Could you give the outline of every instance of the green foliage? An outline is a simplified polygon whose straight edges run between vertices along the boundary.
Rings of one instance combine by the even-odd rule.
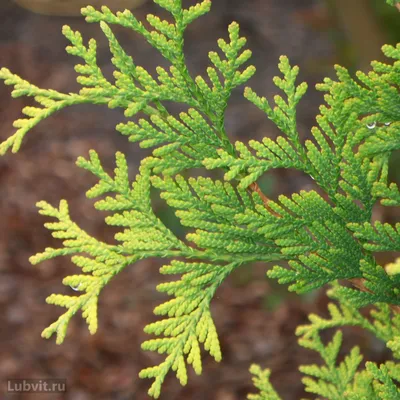
[[[328,291],[328,296],[336,300],[339,304],[332,303],[328,304],[329,318],[323,318],[314,314],[309,315],[310,324],[298,327],[296,333],[306,339],[317,334],[322,330],[347,326],[356,326],[368,331],[372,334],[386,343],[388,347],[392,349],[396,358],[400,358],[400,353],[397,352],[397,348],[400,338],[400,317],[398,313],[393,311],[389,305],[385,303],[378,303],[375,308],[370,311],[369,317],[360,311],[361,307],[354,306],[353,302],[341,294],[341,288],[338,284],[334,284],[332,289]]]
[[[398,312],[391,309],[390,305],[383,303],[377,304],[375,308],[371,310],[368,317],[342,295],[340,286],[336,283],[327,294],[340,304],[329,303],[328,308],[330,316],[326,319],[313,314],[309,315],[310,325],[298,326],[296,334],[300,336],[299,344],[316,351],[322,356],[326,366],[320,367],[314,365],[300,367],[301,372],[314,378],[305,377],[303,381],[307,391],[319,394],[329,399],[397,399],[400,395],[399,390],[391,378],[397,378],[400,364],[389,362],[378,367],[375,363],[366,362],[366,369],[356,372],[362,360],[357,347],[353,348],[349,355],[345,357],[344,361],[337,365],[337,360],[340,347],[342,343],[342,332],[337,331],[332,341],[326,347],[321,343],[320,334],[323,330],[347,326],[357,326],[372,333],[376,337],[382,340],[393,351],[393,355],[396,359],[400,359],[400,320]]]
[[[247,397],[248,400],[280,400],[280,398],[273,388],[269,381],[270,374],[270,370],[266,369],[267,370],[262,370],[259,366],[254,364],[250,367],[250,371],[253,376],[253,380],[254,386],[261,392],[258,394],[249,394]]]
[[[274,82],[280,89],[284,91],[288,98],[287,102],[279,95],[275,96],[276,107],[272,109],[267,100],[259,97],[248,87],[245,92],[245,97],[268,115],[271,120],[286,134],[287,138],[279,137],[275,143],[270,138],[265,138],[262,143],[250,141],[249,146],[255,151],[258,158],[253,156],[243,143],[237,142],[236,147],[239,157],[235,154],[230,154],[222,149],[218,153],[218,159],[205,159],[204,164],[208,169],[221,168],[226,168],[230,170],[225,174],[225,178],[229,180],[240,177],[240,186],[245,188],[255,181],[265,172],[273,168],[290,168],[305,169],[304,160],[304,149],[300,142],[296,127],[296,106],[307,89],[307,85],[303,83],[296,87],[294,82],[299,71],[298,67],[291,68],[287,58],[281,56],[279,68],[285,78],[275,77]]]
[[[392,351],[395,358],[400,358],[399,347],[400,320],[398,312],[393,312],[388,304],[383,303],[379,304],[366,316],[340,295],[340,288],[338,284],[334,284],[332,289],[327,292],[329,296],[339,302],[339,304],[332,303],[328,304],[329,318],[323,318],[313,314],[309,315],[310,324],[298,327],[296,333],[299,337],[299,345],[318,353],[324,361],[322,365],[313,364],[300,366],[300,371],[306,376],[302,379],[306,391],[330,400],[340,400],[345,399],[354,400],[369,399],[367,400],[394,399],[399,398],[400,394],[396,381],[400,378],[399,372],[400,364],[388,362],[378,367],[376,363],[367,362],[364,369],[360,369],[362,358],[359,347],[355,347],[344,358],[340,363],[343,335],[340,330],[335,333],[331,341],[325,345],[321,339],[321,334],[324,330],[347,326],[357,326],[370,332],[379,339],[383,340]],[[256,385],[259,389],[264,388],[266,393],[275,393],[269,381],[269,370],[262,372],[258,366],[252,366],[253,373],[257,375]],[[265,395],[261,392],[259,399],[279,398]]]
[[[162,191],[161,196],[170,207],[177,209],[176,213],[183,226],[198,229],[193,233],[189,233],[186,238],[193,242],[200,248],[204,248],[213,251],[216,256],[243,262],[262,260],[274,260],[282,257],[273,241],[266,241],[264,235],[260,234],[245,227],[238,226],[236,222],[241,213],[247,210],[255,210],[255,208],[263,208],[257,196],[255,203],[246,191],[239,188],[235,189],[231,184],[213,180],[209,178],[191,178],[188,183],[179,175],[174,179],[167,177],[164,180],[158,177],[153,177],[152,182],[154,186]]]
[[[217,362],[221,361],[222,355],[216,329],[211,316],[210,307],[210,302],[217,288],[225,278],[238,265],[233,263],[224,266],[204,263],[188,263],[173,261],[171,265],[165,266],[160,271],[164,274],[183,274],[180,280],[162,284],[157,287],[158,290],[175,296],[175,298],[155,308],[154,313],[159,315],[168,317],[146,326],[145,332],[151,334],[164,337],[146,341],[142,345],[143,350],[156,351],[161,354],[167,353],[168,355],[164,362],[157,366],[144,369],[139,376],[143,378],[154,378],[155,380],[149,391],[150,395],[156,397],[160,396],[161,386],[167,373],[172,369],[176,372],[177,377],[182,385],[187,384],[187,375],[185,357],[187,364],[191,364],[196,374],[201,374],[202,368],[200,349],[200,343],[203,343],[204,347]]]
[[[399,373],[400,369],[400,365],[389,362],[384,365],[381,365],[379,369],[374,363],[370,362],[366,364],[367,370],[369,372],[373,375],[374,380],[374,388],[375,394],[377,399],[381,399],[386,400],[400,398],[400,391],[396,384],[400,381],[400,377]]]
[[[305,386],[305,391],[314,393],[328,399],[337,400],[343,399],[346,392],[349,388],[349,386],[355,375],[358,367],[362,359],[358,348],[354,347],[348,356],[341,363],[337,365],[337,360],[342,341],[342,335],[340,331],[337,331],[332,340],[325,346],[317,334],[306,339],[304,338],[299,341],[300,345],[311,350],[317,351],[321,356],[326,365],[322,366],[313,365],[301,366],[300,370],[303,374],[312,376],[303,378],[303,382]]]
[[[172,297],[154,310],[159,319],[144,328],[153,337],[142,344],[142,349],[166,355],[163,362],[140,372],[140,377],[154,379],[148,394],[158,398],[166,375],[173,369],[182,386],[188,382],[187,366],[191,365],[197,375],[202,371],[201,346],[218,362],[222,359],[217,331],[211,314],[210,303],[217,289],[232,271],[254,261],[274,262],[285,261],[269,270],[267,275],[299,293],[319,288],[330,282],[333,286],[330,294],[339,304],[329,304],[329,319],[310,314],[310,324],[297,329],[301,345],[320,354],[324,364],[302,366],[306,391],[330,399],[398,399],[399,365],[393,362],[382,364],[367,363],[365,369],[360,370],[362,357],[357,346],[340,362],[342,335],[339,330],[328,344],[324,344],[319,333],[323,330],[350,325],[365,329],[386,343],[396,359],[400,358],[400,322],[397,308],[400,304],[400,277],[398,260],[384,267],[376,261],[375,252],[400,251],[399,224],[372,223],[372,209],[379,200],[383,206],[400,206],[400,193],[397,185],[388,181],[389,160],[392,152],[400,148],[400,46],[383,46],[382,51],[393,63],[373,62],[370,73],[357,72],[355,80],[344,67],[336,66],[337,80],[327,78],[317,88],[325,93],[325,104],[321,106],[309,139],[303,141],[297,127],[297,105],[308,89],[305,83],[296,84],[299,69],[282,56],[278,65],[281,75],[273,80],[282,94],[274,97],[274,105],[250,88],[245,89],[244,96],[267,116],[282,132],[277,139],[230,143],[224,124],[225,114],[232,91],[247,82],[255,72],[254,66],[244,66],[251,56],[235,22],[228,26],[228,40],[218,39],[219,52],[209,52],[210,65],[203,76],[192,77],[186,65],[183,51],[185,30],[190,23],[209,11],[212,1],[205,0],[187,9],[183,8],[181,0],[154,0],[171,15],[167,21],[148,14],[146,25],[136,19],[130,11],[114,13],[104,6],[99,11],[89,5],[81,11],[89,23],[98,22],[109,44],[114,68],[113,81],[106,78],[97,63],[96,43],[92,38],[86,45],[81,35],[65,25],[62,32],[70,43],[66,51],[82,60],[75,68],[81,89],[78,93],[62,93],[37,87],[4,68],[0,69],[0,78],[13,87],[12,97],[31,96],[38,106],[23,108],[24,118],[14,122],[17,132],[0,145],[0,154],[18,151],[27,132],[44,119],[67,106],[88,103],[123,109],[126,120],[117,125],[118,131],[143,148],[154,148],[151,156],[143,159],[135,181],[130,181],[125,155],[116,153],[116,166],[113,177],[105,171],[96,152],[91,150],[88,160],[80,156],[77,165],[95,175],[99,181],[87,193],[88,198],[96,199],[95,208],[106,213],[105,223],[118,229],[113,244],[104,243],[89,235],[70,219],[67,202],[62,200],[58,209],[44,202],[37,203],[41,214],[57,220],[44,224],[63,245],[59,248],[50,248],[30,258],[33,265],[58,256],[68,256],[83,273],[66,277],[62,283],[79,292],[78,296],[52,294],[46,302],[68,309],[59,319],[43,331],[43,337],[50,338],[55,332],[57,343],[63,343],[71,317],[80,310],[92,335],[97,331],[97,307],[101,291],[115,275],[136,261],[152,257],[172,260],[159,271],[163,274],[178,275],[177,279],[157,286],[157,290]],[[262,174],[277,168],[293,168],[310,176],[318,189],[278,197],[276,201],[269,200],[255,183]],[[134,61],[121,46],[112,31],[111,25],[120,25],[140,35],[170,63],[170,69],[157,67],[154,77]],[[151,202],[151,188],[156,190],[188,230],[185,239],[180,239],[156,215]],[[279,399],[269,381],[270,371],[252,365],[251,371],[260,394],[249,395],[249,399]],[[185,179],[183,173],[194,168],[223,169],[225,182],[203,177]],[[169,102],[181,103],[187,108],[177,116],[168,111]],[[369,304],[375,305],[368,316],[360,309]],[[338,280],[356,283],[353,287],[338,284]]]
[[[307,376],[302,379],[305,386],[305,391],[316,394],[330,400],[337,400],[348,399],[353,400],[360,399],[377,400],[396,399],[400,397],[400,390],[395,382],[399,380],[399,369],[400,365],[393,362],[388,362],[378,367],[375,363],[367,362],[366,369],[356,372],[362,360],[358,347],[354,347],[341,363],[337,362],[342,341],[342,335],[341,331],[337,331],[332,340],[325,346],[317,333],[307,338],[300,338],[299,343],[304,347],[316,351],[320,354],[325,364],[324,366],[312,365],[300,366],[300,371]]]

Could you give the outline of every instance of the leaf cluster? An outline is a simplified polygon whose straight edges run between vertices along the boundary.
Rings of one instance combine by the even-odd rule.
[[[243,95],[271,120],[282,133],[276,138],[231,143],[225,128],[225,114],[232,91],[247,82],[255,72],[254,66],[245,66],[251,56],[236,22],[228,26],[228,39],[218,39],[218,51],[208,53],[210,64],[203,76],[192,77],[184,58],[184,33],[189,24],[210,10],[211,0],[205,0],[185,9],[181,0],[154,0],[170,15],[165,21],[150,13],[143,24],[129,11],[114,13],[108,8],[85,7],[82,12],[88,23],[98,23],[109,43],[114,71],[112,80],[106,78],[97,62],[97,43],[92,39],[85,43],[81,34],[65,25],[62,32],[69,42],[67,53],[82,59],[75,68],[81,88],[78,93],[64,93],[37,87],[4,68],[0,69],[0,78],[13,87],[12,97],[30,96],[37,104],[23,109],[24,118],[14,122],[17,132],[0,145],[0,154],[18,151],[26,134],[41,121],[65,107],[87,103],[122,109],[126,119],[117,126],[118,131],[143,148],[153,148],[151,156],[144,159],[134,181],[130,180],[125,156],[118,152],[113,176],[106,172],[97,153],[93,149],[87,158],[79,157],[77,165],[95,175],[98,181],[87,193],[88,198],[96,199],[95,208],[106,214],[105,223],[118,229],[114,244],[104,243],[89,235],[70,219],[67,202],[62,199],[58,209],[44,202],[37,203],[41,214],[57,221],[44,224],[63,245],[30,257],[33,265],[58,256],[69,256],[82,273],[66,277],[62,283],[80,293],[76,296],[53,293],[46,302],[68,309],[60,318],[42,332],[46,339],[56,333],[57,343],[63,342],[71,318],[80,310],[92,334],[96,333],[99,297],[102,290],[115,275],[138,260],[155,257],[172,260],[159,271],[167,275],[178,275],[178,279],[158,285],[157,290],[172,297],[153,310],[158,319],[144,329],[154,337],[142,344],[142,349],[166,355],[164,361],[141,371],[140,377],[154,379],[148,394],[158,398],[167,373],[172,369],[183,386],[187,383],[187,368],[190,364],[198,375],[202,370],[201,347],[219,362],[222,357],[217,331],[211,314],[210,303],[216,291],[230,273],[241,266],[256,261],[281,263],[268,270],[268,275],[299,293],[319,288],[329,283],[334,284],[333,297],[340,303],[329,305],[330,318],[325,319],[311,314],[309,325],[298,328],[301,345],[320,354],[324,364],[303,366],[305,390],[328,399],[397,399],[398,364],[390,362],[380,365],[369,363],[360,371],[362,357],[357,347],[339,362],[342,335],[339,330],[327,345],[320,338],[320,330],[348,325],[361,327],[383,340],[398,359],[400,352],[400,324],[395,311],[400,304],[399,261],[386,266],[379,265],[374,253],[400,250],[399,224],[372,222],[372,209],[379,200],[383,206],[400,206],[400,193],[397,185],[389,181],[389,160],[392,153],[400,148],[400,46],[383,46],[383,52],[393,63],[373,62],[370,73],[357,72],[354,79],[344,67],[336,66],[337,80],[327,78],[317,88],[325,93],[325,100],[307,141],[298,129],[296,108],[307,90],[307,83],[296,84],[299,70],[283,55],[278,64],[280,75],[273,80],[280,93],[273,97],[273,103],[248,87]],[[278,168],[295,169],[309,175],[315,182],[316,190],[302,191],[272,201],[262,193],[256,182],[264,174]],[[171,64],[169,68],[157,67],[153,75],[135,62],[121,46],[112,30],[113,25],[122,26],[141,36]],[[180,239],[158,218],[151,201],[154,188],[188,230],[185,239]],[[269,382],[269,371],[253,366],[251,370],[259,395],[249,395],[249,399],[279,399]],[[209,178],[184,178],[192,168],[223,169],[225,182]],[[167,107],[171,101],[187,107],[178,115],[172,114]],[[373,303],[375,310],[367,318],[359,309]],[[354,287],[336,284],[340,280],[355,283]]]

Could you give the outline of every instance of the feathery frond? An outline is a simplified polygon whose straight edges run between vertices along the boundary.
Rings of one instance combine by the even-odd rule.
[[[254,385],[260,392],[257,394],[249,394],[247,397],[248,400],[279,400],[281,399],[275,391],[269,381],[270,374],[270,370],[266,369],[267,370],[263,370],[257,365],[253,364],[250,368],[250,372],[253,376],[253,381]]]
[[[99,24],[109,44],[114,68],[113,80],[107,79],[98,64],[96,40],[85,42],[81,34],[65,25],[62,32],[70,43],[66,52],[83,60],[75,68],[81,88],[80,92],[67,94],[37,87],[4,68],[0,69],[0,78],[13,87],[12,97],[31,97],[38,105],[23,108],[24,118],[15,121],[16,133],[0,144],[0,154],[18,151],[27,132],[44,119],[67,106],[87,103],[122,109],[127,120],[118,124],[117,130],[144,148],[153,148],[152,155],[143,160],[135,180],[130,182],[125,155],[117,152],[114,176],[105,171],[96,152],[91,150],[88,160],[80,156],[77,165],[95,175],[99,181],[87,193],[87,197],[96,199],[95,208],[106,213],[105,223],[118,228],[113,244],[104,243],[89,235],[70,219],[67,202],[62,200],[58,208],[39,201],[40,214],[57,220],[45,224],[54,237],[62,240],[62,248],[49,248],[29,259],[34,264],[59,256],[69,256],[82,273],[65,277],[63,284],[80,293],[76,296],[53,293],[46,302],[68,309],[59,319],[42,332],[47,339],[56,333],[58,344],[64,340],[70,319],[80,310],[92,334],[96,333],[99,295],[111,279],[128,265],[152,256],[172,260],[161,269],[161,273],[179,275],[178,280],[161,284],[156,289],[173,297],[153,310],[161,318],[144,329],[155,337],[142,344],[143,349],[166,355],[159,365],[143,369],[139,376],[154,379],[148,394],[158,398],[167,373],[172,370],[183,385],[187,383],[187,366],[191,365],[198,375],[202,370],[201,346],[218,362],[222,357],[216,326],[211,316],[210,303],[217,289],[232,271],[247,263],[287,261],[287,265],[275,265],[267,275],[289,285],[290,290],[305,292],[331,283],[334,288],[330,295],[340,304],[329,304],[329,318],[310,315],[310,324],[297,328],[301,345],[319,353],[325,364],[301,366],[307,391],[329,399],[399,399],[400,366],[392,361],[381,365],[367,363],[365,370],[359,370],[362,357],[356,346],[342,361],[337,360],[343,337],[339,330],[327,345],[321,341],[320,331],[347,325],[362,327],[385,342],[396,358],[400,358],[400,321],[398,314],[400,284],[399,259],[385,266],[378,265],[374,252],[400,251],[399,224],[372,223],[372,209],[379,200],[384,206],[400,206],[400,192],[396,184],[389,181],[389,161],[392,153],[400,148],[400,46],[383,45],[383,52],[393,64],[374,61],[370,72],[357,72],[354,79],[344,67],[336,66],[337,79],[326,78],[317,88],[325,93],[325,104],[321,106],[309,140],[303,141],[297,125],[297,106],[307,89],[306,83],[296,84],[299,68],[282,55],[278,65],[281,75],[273,80],[283,94],[274,96],[274,105],[248,87],[243,95],[266,115],[282,133],[277,139],[231,143],[225,128],[225,114],[232,91],[249,80],[256,70],[253,66],[245,66],[251,55],[235,21],[228,28],[228,39],[218,39],[219,52],[209,52],[210,65],[203,76],[192,77],[184,59],[184,34],[189,24],[210,10],[211,0],[205,0],[185,9],[181,0],[153,0],[170,15],[166,21],[150,13],[144,25],[129,10],[114,13],[105,6],[98,10],[89,5],[82,10],[87,22]],[[262,193],[256,182],[265,173],[278,168],[296,169],[312,177],[318,190],[303,191],[271,201]],[[120,44],[112,30],[113,25],[122,26],[141,36],[171,64],[169,68],[157,67],[154,74],[139,66]],[[151,202],[151,187],[157,189],[188,231],[185,239],[180,239],[158,218]],[[251,369],[259,394],[249,395],[249,399],[279,399],[269,382],[269,372],[253,365]],[[226,183],[208,178],[183,178],[184,171],[202,167],[224,170]],[[168,111],[168,102],[180,103],[187,107],[177,116]],[[375,308],[366,316],[360,308],[373,303]],[[337,280],[349,280],[354,288],[338,284]],[[388,4],[399,7],[395,0],[387,0]]]

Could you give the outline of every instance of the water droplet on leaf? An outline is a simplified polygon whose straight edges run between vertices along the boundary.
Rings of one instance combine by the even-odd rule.
[[[386,126],[390,126],[391,124],[391,122],[387,122],[383,124]]]
[[[368,129],[374,129],[376,126],[376,122],[374,122],[366,125]]]
[[[77,286],[70,285],[71,289],[75,291],[79,291],[80,286],[82,285],[80,284]]]

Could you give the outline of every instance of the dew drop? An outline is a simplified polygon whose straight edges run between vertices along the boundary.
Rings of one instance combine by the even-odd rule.
[[[391,122],[387,122],[383,124],[386,126],[390,126],[391,124]]]
[[[79,291],[80,286],[82,285],[80,284],[77,286],[70,285],[71,289],[75,291]]]
[[[376,126],[376,122],[374,122],[366,125],[368,129],[374,129]]]

